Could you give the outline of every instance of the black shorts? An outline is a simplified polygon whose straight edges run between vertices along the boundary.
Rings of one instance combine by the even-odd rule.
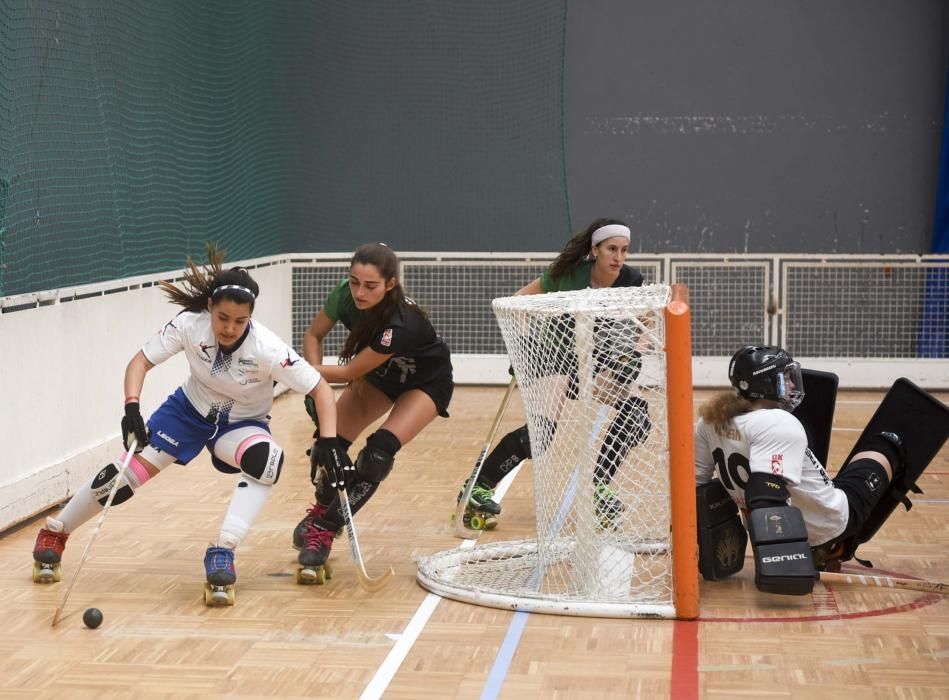
[[[454,385],[452,375],[433,379],[422,384],[405,384],[388,381],[383,377],[371,373],[365,376],[368,383],[379,390],[394,403],[401,395],[409,391],[418,389],[430,397],[435,405],[439,416],[446,418],[450,417],[447,410],[453,394]]]
[[[841,540],[857,535],[869,517],[874,507],[880,499],[889,490],[889,480],[883,466],[874,459],[865,458],[851,462],[833,480],[834,486],[846,494],[849,506],[849,515],[847,527],[842,534],[834,539]]]

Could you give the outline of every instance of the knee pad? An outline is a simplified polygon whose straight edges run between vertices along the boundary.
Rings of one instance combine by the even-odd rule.
[[[626,445],[627,449],[631,449],[639,445],[647,439],[651,430],[651,423],[648,413],[648,403],[640,397],[633,397],[623,401],[617,406],[618,414],[609,428],[608,433],[615,438],[622,438]]]
[[[553,441],[558,425],[556,421],[550,419],[545,416],[540,416],[536,419],[539,424],[540,432],[539,438],[536,445],[530,442],[528,431],[526,426],[514,432],[523,431],[522,437],[525,448],[523,455],[525,459],[543,455]]]
[[[269,435],[259,434],[245,440],[238,450],[235,456],[243,473],[250,478],[259,483],[266,485],[276,484],[279,478],[284,459],[283,450],[271,440]]]
[[[136,489],[149,480],[151,476],[134,455],[129,462],[122,477],[122,482],[117,488],[111,505],[118,505],[128,500],[133,496]],[[103,467],[94,478],[90,486],[93,495],[100,505],[104,506],[116,480],[121,463],[114,462]]]
[[[394,464],[394,456],[401,447],[401,443],[395,435],[388,430],[380,429],[368,437],[366,447],[361,450],[355,463],[356,474],[362,479],[374,483],[381,483],[390,474]]]

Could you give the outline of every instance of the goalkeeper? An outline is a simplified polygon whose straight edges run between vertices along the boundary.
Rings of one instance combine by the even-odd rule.
[[[537,278],[517,291],[514,295],[528,295],[595,288],[635,287],[643,285],[643,276],[637,269],[624,265],[631,238],[630,228],[617,219],[599,218],[571,238],[551,265]],[[615,400],[617,413],[601,445],[596,472],[597,509],[601,519],[612,519],[623,507],[609,486],[616,469],[631,449],[645,440],[650,429],[647,403],[639,397],[619,397]],[[504,436],[485,459],[466,507],[465,523],[469,524],[471,513],[479,513],[476,523],[483,523],[485,530],[496,527],[500,506],[493,498],[498,482],[523,460],[542,453],[550,443],[556,430],[557,416],[550,416],[542,440],[543,444],[531,445],[526,424]],[[639,353],[615,353],[609,348],[598,348],[593,354],[598,373],[609,369],[618,374],[621,382],[631,383],[638,373]],[[558,357],[549,359],[548,366],[537,369],[540,376],[562,378],[565,398],[575,399],[577,395],[577,362],[574,353],[560,353]],[[558,342],[563,347],[570,343]],[[459,497],[464,493],[466,482]]]
[[[792,412],[803,400],[805,388],[799,366],[782,348],[770,346],[747,346],[737,351],[729,364],[729,380],[736,391],[719,393],[701,407],[695,430],[696,481],[698,485],[700,548],[700,571],[706,579],[717,580],[741,570],[747,536],[734,504],[744,512],[753,548],[756,587],[765,592],[801,596],[811,592],[817,569],[828,569],[853,557],[856,545],[867,540],[886,518],[896,501],[890,498],[908,473],[914,479],[926,466],[904,458],[905,417],[884,413],[880,427],[866,430],[858,440],[851,457],[833,480],[809,448],[804,426]]]

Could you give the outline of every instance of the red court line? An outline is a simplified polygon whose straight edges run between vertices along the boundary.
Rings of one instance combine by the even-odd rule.
[[[699,696],[698,689],[698,631],[699,623],[695,621],[685,621],[675,620],[673,627],[673,649],[672,654],[670,698],[678,700],[697,700]]]

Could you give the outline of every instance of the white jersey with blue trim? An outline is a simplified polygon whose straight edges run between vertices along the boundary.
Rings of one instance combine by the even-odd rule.
[[[244,420],[265,420],[273,402],[273,381],[278,381],[303,394],[309,393],[321,379],[320,374],[278,336],[257,321],[251,320],[241,343],[229,353],[221,351],[213,332],[211,314],[206,311],[196,313],[184,311],[167,323],[161,331],[147,341],[141,350],[148,361],[157,365],[179,352],[184,351],[191,369],[190,376],[182,386],[185,396],[198,412],[211,422],[222,423]]]
[[[845,493],[834,486],[824,467],[807,446],[806,434],[802,425],[791,413],[781,409],[759,409],[740,414],[732,419],[733,428],[721,435],[701,418],[695,424],[696,483],[700,485],[709,482],[717,472],[720,480],[740,508],[746,509],[744,488],[751,472],[780,475],[784,479],[790,494],[790,504],[801,511],[808,533],[808,542],[813,547],[832,540],[843,532],[849,520],[849,504]]]

